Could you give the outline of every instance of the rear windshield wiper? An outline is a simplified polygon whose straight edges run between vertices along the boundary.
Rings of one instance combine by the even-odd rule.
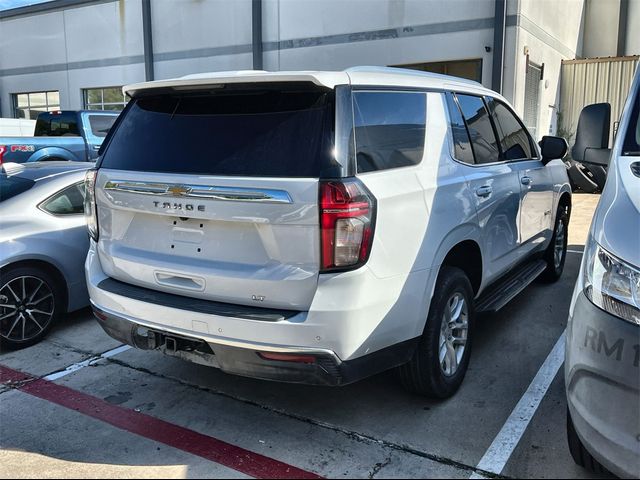
[[[176,113],[180,105],[182,100],[182,96],[178,97],[178,100],[174,109],[170,117],[170,120],[173,120],[174,116]]]

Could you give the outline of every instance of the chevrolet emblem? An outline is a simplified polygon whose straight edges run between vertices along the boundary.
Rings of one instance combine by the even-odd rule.
[[[188,186],[182,185],[172,185],[174,186],[169,186],[166,191],[166,193],[171,194],[174,196],[184,196],[189,194],[192,190],[192,188]]]

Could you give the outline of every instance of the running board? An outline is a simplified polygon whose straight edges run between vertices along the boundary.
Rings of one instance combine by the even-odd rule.
[[[536,260],[525,264],[507,275],[496,283],[490,286],[476,301],[476,311],[479,313],[490,313],[498,311],[521,292],[539,276],[546,269],[546,263],[542,260]]]

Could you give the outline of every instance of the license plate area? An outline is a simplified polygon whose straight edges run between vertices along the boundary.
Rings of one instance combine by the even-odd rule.
[[[159,350],[167,354],[175,354],[179,352],[188,352],[186,353],[196,352],[215,355],[208,343],[203,340],[180,336],[150,329],[139,327],[134,332],[133,338],[137,348],[148,350]]]

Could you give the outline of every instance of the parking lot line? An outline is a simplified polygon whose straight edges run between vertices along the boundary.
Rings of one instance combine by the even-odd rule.
[[[323,478],[318,475],[225,442],[220,440],[139,412],[109,403],[103,400],[48,380],[35,378],[4,366],[0,364],[0,384],[12,385],[20,391],[99,420],[116,427],[214,462],[256,478],[291,478],[298,479]]]
[[[501,473],[519,442],[542,400],[564,361],[566,331],[562,332],[556,343],[524,394],[519,401],[496,437],[477,465],[478,469],[497,474]],[[482,475],[474,474],[469,478],[484,478]]]
[[[124,352],[133,347],[126,345],[122,345],[118,347],[103,353],[97,356],[95,356],[81,362],[76,363],[67,367],[63,370],[51,374],[43,377],[44,380],[53,381],[61,378],[77,371],[85,367],[89,366],[102,359],[107,359]]]

